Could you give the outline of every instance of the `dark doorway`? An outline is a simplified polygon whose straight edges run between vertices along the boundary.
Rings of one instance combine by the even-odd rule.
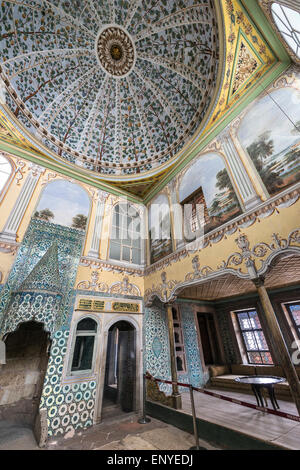
[[[6,345],[6,364],[0,366],[0,381],[1,385],[0,390],[0,420],[8,421],[12,423],[29,426],[33,428],[38,414],[43,385],[48,363],[49,356],[47,351],[50,344],[49,334],[43,330],[43,324],[32,321],[21,324],[17,330],[8,334],[5,341]]]
[[[119,321],[110,328],[108,336],[105,376],[102,410],[102,417],[110,416],[120,412],[121,409],[124,412],[130,412],[135,411],[136,385],[136,331],[132,325],[125,321]]]
[[[200,335],[203,353],[205,365],[218,364],[220,359],[219,348],[217,338],[217,334],[214,322],[213,315],[206,313],[199,313],[198,311],[197,315]]]

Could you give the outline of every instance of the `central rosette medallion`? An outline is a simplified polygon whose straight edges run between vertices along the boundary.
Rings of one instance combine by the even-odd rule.
[[[134,44],[128,33],[122,28],[116,25],[108,25],[99,32],[96,42],[96,47],[97,57],[102,68],[110,75],[116,77],[124,77],[131,71],[135,63],[135,49]]]

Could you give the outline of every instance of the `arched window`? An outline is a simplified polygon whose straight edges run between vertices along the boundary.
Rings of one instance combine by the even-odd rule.
[[[7,159],[4,156],[0,155],[0,195],[8,180],[10,175],[11,175],[12,169],[11,165]]]
[[[292,9],[278,3],[272,3],[272,14],[276,25],[282,36],[289,46],[300,60],[300,13]]]
[[[92,370],[95,345],[95,339],[97,332],[97,325],[96,321],[88,317],[83,319],[79,322],[77,326],[75,342],[73,352],[71,370],[72,373],[80,372],[84,371],[86,372]]]
[[[110,259],[127,262],[135,264],[141,264],[141,222],[139,214],[135,208],[129,204],[123,203],[125,204],[119,204],[115,206],[113,214],[112,227],[110,241],[109,255]]]

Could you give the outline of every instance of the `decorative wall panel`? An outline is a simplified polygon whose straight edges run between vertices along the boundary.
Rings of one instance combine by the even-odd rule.
[[[202,367],[200,356],[198,341],[197,331],[195,323],[194,312],[191,305],[187,304],[180,304],[180,309],[182,321],[182,326],[183,330],[186,359],[188,370],[188,380],[193,386],[197,387],[201,387],[207,382],[207,378],[204,373]]]
[[[144,350],[144,370],[149,372],[153,377],[162,379],[171,380],[170,359],[170,355],[168,335],[168,330],[166,318],[166,313],[163,305],[157,302],[150,308],[145,308],[144,325],[144,339],[145,343]],[[166,393],[171,393],[171,387],[166,384],[161,384],[160,389]]]

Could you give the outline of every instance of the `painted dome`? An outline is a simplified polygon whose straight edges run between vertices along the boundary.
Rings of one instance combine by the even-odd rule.
[[[134,174],[157,168],[174,157],[191,138],[205,118],[214,93],[218,66],[218,35],[216,15],[212,1],[182,0],[23,0],[18,2],[3,0],[0,9],[1,76],[7,88],[7,104],[20,122],[58,156],[82,167],[104,175]]]

